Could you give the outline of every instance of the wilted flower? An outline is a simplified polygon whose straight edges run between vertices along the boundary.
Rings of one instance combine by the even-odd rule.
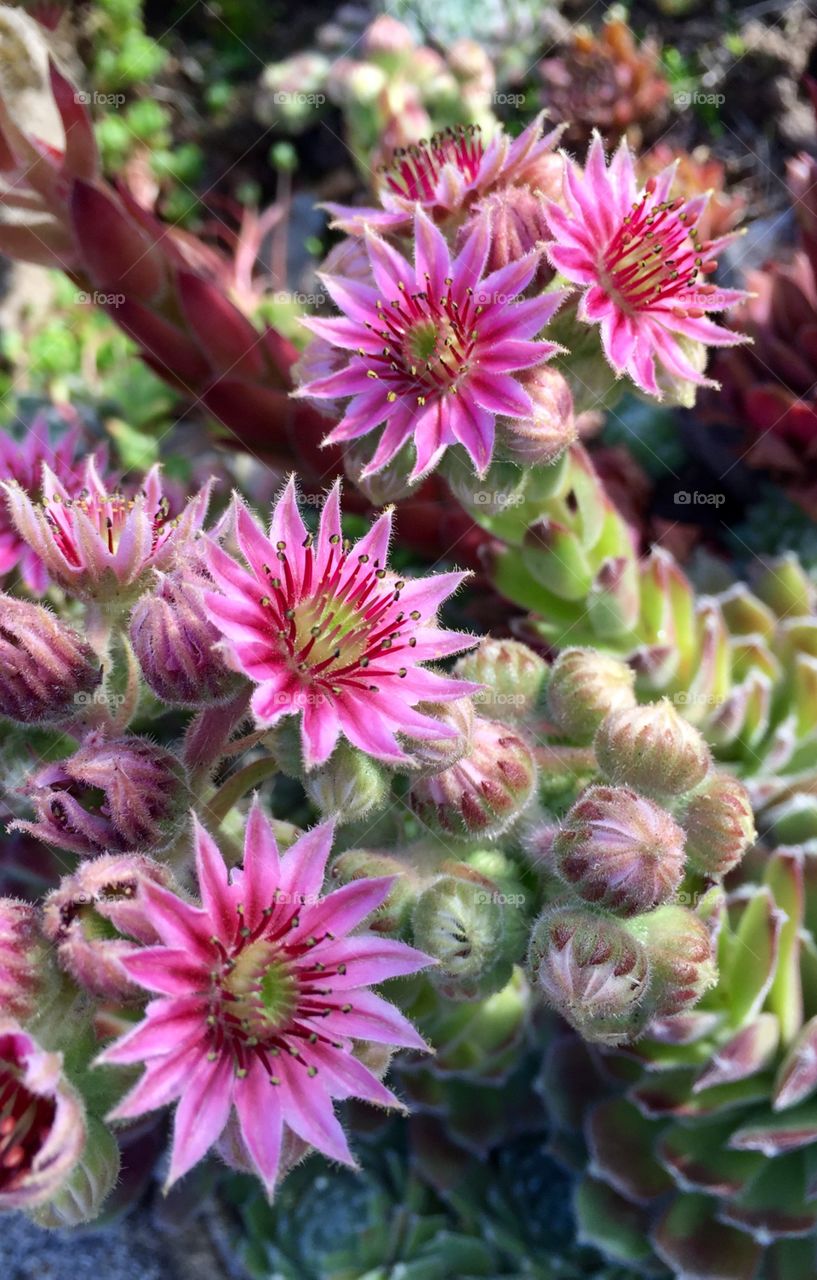
[[[467,211],[475,201],[493,192],[535,180],[544,159],[551,156],[561,133],[560,127],[542,136],[544,113],[540,114],[515,140],[499,124],[487,144],[478,125],[459,126],[436,133],[429,140],[397,150],[379,175],[378,194],[382,208],[355,208],[330,204],[326,206],[335,218],[333,225],[351,234],[359,234],[368,226],[387,231],[409,227],[419,205],[436,223]]]
[[[705,313],[724,310],[745,297],[740,291],[721,289],[705,280],[717,267],[716,257],[725,240],[701,241],[697,229],[707,204],[706,194],[686,200],[669,198],[676,168],[672,164],[638,191],[633,156],[623,140],[607,167],[601,138],[594,137],[583,173],[567,156],[564,161],[564,208],[550,201],[547,212],[554,240],[548,249],[551,262],[561,274],[584,289],[578,312],[580,320],[599,325],[605,355],[618,376],[626,373],[641,390],[660,399],[662,391],[656,376],[656,361],[672,379],[707,386],[707,380],[693,360],[695,351],[710,346],[731,346],[743,341],[743,336],[719,327]]]
[[[0,715],[23,724],[55,723],[76,712],[102,680],[102,666],[92,647],[76,632],[43,607],[0,593]]]
[[[6,1017],[0,1020],[0,1098],[2,1102],[2,1122],[0,1126],[0,1210],[20,1209],[29,1210],[47,1201],[57,1192],[81,1157],[86,1138],[84,1112],[80,1097],[62,1074],[62,1055],[47,1052],[16,1022]]]
[[[353,1164],[343,1131],[333,1112],[333,1099],[356,1096],[384,1106],[399,1105],[393,1095],[352,1053],[354,1040],[424,1049],[424,1043],[408,1021],[389,1003],[365,988],[391,977],[412,973],[429,963],[425,955],[397,941],[350,933],[386,899],[390,879],[360,879],[322,897],[320,893],[332,836],[331,824],[324,824],[303,835],[281,860],[270,826],[256,801],[247,823],[243,868],[230,876],[217,846],[197,823],[195,830],[196,861],[203,906],[195,908],[164,888],[146,883],[143,890],[147,914],[164,943],[141,950],[122,961],[132,979],[159,996],[148,1005],[144,1022],[101,1055],[104,1064],[147,1064],[144,1077],[110,1116],[126,1120],[178,1100],[169,1181],[176,1182],[220,1139],[234,1106],[246,1148],[269,1193],[275,1188],[285,1127],[333,1159]]]
[[[415,258],[413,267],[382,238],[367,230],[366,241],[375,283],[374,287],[324,275],[327,290],[344,314],[343,318],[314,318],[303,321],[319,337],[351,353],[347,367],[304,385],[298,394],[316,397],[350,397],[344,418],[328,435],[326,443],[345,443],[383,427],[375,453],[362,475],[379,472],[409,440],[417,457],[410,477],[414,482],[436,466],[448,447],[462,444],[480,475],[485,473],[492,456],[497,415],[532,418],[535,405],[514,374],[546,361],[557,349],[556,343],[533,340],[548,322],[564,297],[560,291],[520,300],[536,273],[540,257],[538,249],[504,268],[483,276],[492,237],[488,217],[478,220],[454,261],[444,237],[421,210],[415,216]]]
[[[455,590],[465,575],[450,573],[405,582],[386,568],[393,515],[385,512],[354,546],[343,540],[340,519],[339,485],[335,485],[323,506],[317,535],[309,534],[299,512],[294,479],[290,481],[274,508],[269,536],[265,536],[242,503],[235,506],[235,533],[249,570],[241,567],[215,544],[209,547],[209,563],[214,580],[224,594],[208,593],[206,599],[211,618],[225,636],[234,665],[258,685],[251,704],[258,723],[269,727],[285,716],[302,714],[301,735],[307,769],[326,762],[342,734],[356,747],[378,759],[399,762],[408,759],[395,734],[440,739],[446,732],[439,722],[415,710],[417,702],[454,699],[472,693],[473,686],[438,675],[418,664],[464,650],[474,642],[468,635],[440,630],[435,620],[438,607]]]
[[[38,770],[25,789],[37,816],[37,821],[14,821],[8,829],[25,831],[53,845],[87,856],[108,852],[156,852],[167,847],[182,827],[188,799],[184,771],[178,759],[165,749],[139,737],[107,738],[97,731],[88,735],[74,755]]]
[[[162,490],[159,466],[153,466],[146,476],[141,490],[133,497],[106,488],[91,457],[85,466],[83,488],[75,497],[46,465],[44,472],[42,503],[35,502],[15,481],[5,482],[8,505],[16,529],[41,559],[50,577],[68,592],[84,599],[105,601],[135,596],[145,586],[147,570],[169,568],[181,546],[203,525],[209,498],[209,483],[193,497],[178,517],[171,517],[168,501]]]

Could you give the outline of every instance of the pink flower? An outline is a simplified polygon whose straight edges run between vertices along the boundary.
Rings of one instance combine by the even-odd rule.
[[[387,232],[410,225],[418,203],[437,223],[466,209],[476,200],[494,191],[516,183],[530,182],[536,186],[540,166],[551,158],[563,125],[541,137],[544,113],[540,113],[516,139],[511,138],[499,125],[487,145],[477,125],[451,127],[435,134],[430,139],[395,151],[390,162],[380,171],[378,195],[382,208],[357,208],[331,204],[325,206],[335,218],[333,225],[352,235],[360,234],[367,225]]]
[[[42,561],[52,580],[71,594],[84,599],[105,600],[138,595],[145,586],[148,570],[169,568],[179,548],[199,530],[206,515],[210,485],[205,485],[190,501],[178,517],[172,517],[162,487],[159,466],[150,469],[139,492],[132,498],[119,491],[108,491],[98,473],[94,458],[89,459],[84,470],[82,490],[74,495],[47,465],[43,468],[43,501],[36,504],[20,485],[13,481],[3,484],[15,529]]]
[[[364,934],[349,935],[385,900],[393,879],[360,879],[322,897],[320,893],[332,838],[332,823],[325,823],[304,834],[281,859],[271,829],[256,800],[247,820],[243,869],[230,874],[213,839],[195,822],[195,850],[202,907],[195,907],[159,885],[143,882],[146,915],[165,945],[143,948],[120,961],[132,980],[159,996],[148,1004],[144,1021],[101,1055],[102,1064],[147,1064],[143,1077],[109,1117],[127,1120],[178,1100],[169,1181],[170,1185],[197,1163],[222,1135],[234,1109],[247,1154],[270,1194],[276,1183],[285,1128],[332,1159],[354,1164],[332,1100],[356,1097],[384,1106],[400,1106],[392,1093],[353,1055],[354,1040],[419,1049],[427,1047],[409,1022],[389,1003],[366,988],[391,977],[413,973],[432,961],[404,943]]]
[[[325,444],[352,441],[386,424],[364,477],[381,471],[407,441],[413,440],[417,458],[410,479],[415,481],[435,467],[449,445],[463,445],[480,475],[485,473],[491,460],[497,414],[526,418],[533,416],[532,402],[513,374],[545,362],[559,348],[552,342],[532,341],[548,322],[564,296],[560,291],[519,301],[519,296],[531,283],[539,266],[540,250],[533,250],[514,263],[482,277],[491,242],[489,217],[477,219],[458,256],[453,262],[445,238],[421,210],[415,215],[415,259],[413,267],[380,237],[367,230],[366,241],[373,277],[372,286],[326,274],[321,277],[344,318],[310,318],[303,321],[320,338],[351,353],[346,367],[305,384],[297,394],[321,398],[350,397],[344,417],[326,438]]]
[[[285,715],[302,714],[301,735],[307,769],[326,762],[342,733],[358,749],[384,761],[405,762],[408,758],[394,735],[436,740],[455,730],[441,731],[440,722],[413,709],[418,702],[455,699],[471,693],[479,686],[441,676],[418,665],[474,646],[473,637],[440,629],[435,623],[437,609],[467,575],[453,572],[407,582],[386,568],[393,513],[386,511],[354,546],[343,540],[340,518],[339,487],[336,483],[324,504],[317,534],[308,533],[299,512],[295,481],[291,478],[273,511],[269,538],[237,499],[234,510],[235,536],[249,569],[245,569],[212,542],[209,549],[210,572],[223,594],[208,593],[205,597],[210,616],[225,637],[230,661],[258,685],[251,704],[258,723],[270,727]]]
[[[52,441],[49,421],[44,413],[34,418],[21,441],[6,432],[0,432],[0,476],[7,481],[15,482],[31,495],[40,494],[43,464],[47,464],[73,494],[81,484],[81,470],[74,465],[80,434],[79,426],[75,425],[65,432],[57,442]],[[35,595],[43,595],[49,581],[43,563],[16,528],[6,502],[0,500],[0,578],[17,567],[27,588]]]
[[[564,160],[564,208],[549,202],[548,218],[554,240],[548,250],[552,265],[567,279],[585,288],[577,313],[583,321],[600,324],[603,347],[610,364],[619,375],[626,373],[641,390],[661,399],[662,392],[656,378],[656,360],[671,377],[701,385],[713,385],[689,359],[690,349],[698,344],[724,346],[743,342],[744,338],[717,325],[705,313],[725,309],[745,296],[739,291],[721,289],[705,280],[716,269],[716,255],[730,237],[702,242],[696,232],[709,199],[706,194],[686,200],[669,198],[676,166],[672,163],[638,192],[633,159],[626,142],[622,141],[607,168],[600,136],[593,137],[584,173],[566,156]]]

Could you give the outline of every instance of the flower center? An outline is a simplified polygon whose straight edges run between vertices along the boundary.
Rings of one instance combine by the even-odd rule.
[[[694,228],[689,226],[681,199],[656,202],[653,197],[655,183],[652,178],[640,199],[635,202],[604,251],[601,268],[605,289],[614,295],[622,308],[632,314],[661,303],[673,303],[675,312],[681,315],[701,316],[705,313],[700,306],[715,289],[700,278],[716,269],[716,262],[707,258],[708,243],[701,244]]]
[[[473,124],[466,126],[450,127],[433,135],[430,140],[422,140],[417,144],[396,150],[389,165],[383,167],[382,174],[386,186],[397,195],[409,200],[430,201],[434,199],[434,186],[444,166],[453,165],[460,171],[468,182],[473,182],[477,176],[484,152],[479,126]]]
[[[29,1169],[36,1154],[48,1137],[57,1110],[53,1101],[33,1095],[22,1085],[19,1070],[7,1062],[0,1065],[0,1194],[11,1190]]]
[[[408,615],[397,607],[404,582],[393,578],[366,554],[350,557],[348,543],[343,543],[338,535],[333,535],[319,576],[313,536],[309,534],[304,545],[305,555],[301,582],[297,585],[288,559],[284,542],[277,543],[279,573],[264,565],[271,593],[260,600],[268,611],[280,651],[303,684],[318,685],[338,695],[344,686],[378,688],[369,681],[379,675],[405,675],[405,667],[396,672],[382,669],[377,662],[387,652],[393,654],[405,646],[414,647],[416,639],[404,636],[406,624],[420,619],[418,611]]]
[[[297,1006],[298,989],[296,980],[285,960],[279,945],[262,939],[252,943],[238,954],[223,981],[223,992],[230,1021],[235,1021],[248,1039],[267,1040],[288,1024]]]
[[[468,374],[473,350],[478,338],[477,319],[483,308],[475,300],[472,288],[467,289],[464,303],[459,303],[452,295],[453,278],[445,279],[445,292],[441,297],[433,298],[426,289],[409,295],[400,283],[400,296],[385,307],[381,300],[377,302],[379,326],[367,324],[385,343],[379,355],[366,357],[373,362],[368,371],[369,378],[383,380],[390,388],[386,394],[391,403],[415,393],[417,405],[424,406],[429,397],[456,390],[457,383]]]

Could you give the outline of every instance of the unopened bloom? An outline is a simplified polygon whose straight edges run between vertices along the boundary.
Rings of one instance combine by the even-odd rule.
[[[0,1194],[0,1210],[31,1209],[49,1200],[61,1187],[82,1155],[86,1137],[84,1110],[79,1096],[62,1073],[62,1055],[44,1051],[32,1037],[10,1018],[1,1018],[0,1023]]]
[[[317,535],[309,534],[300,515],[294,479],[290,481],[274,508],[269,536],[265,535],[242,504],[235,505],[235,534],[248,568],[243,568],[214,543],[208,548],[211,574],[223,594],[206,594],[210,616],[225,637],[234,665],[258,685],[251,703],[258,724],[272,726],[284,716],[302,714],[301,735],[307,769],[326,762],[342,734],[356,747],[379,759],[403,763],[408,758],[395,735],[435,739],[456,733],[415,709],[418,702],[454,699],[471,693],[474,686],[433,673],[418,664],[462,651],[474,642],[468,635],[441,630],[436,624],[436,611],[466,575],[451,573],[404,581],[386,567],[393,514],[386,511],[354,546],[342,539],[338,484],[333,488],[323,507]]]
[[[711,764],[711,753],[701,734],[679,714],[668,698],[656,703],[617,706],[601,721],[593,742],[600,769],[611,782],[635,788],[651,796],[670,799],[687,793],[704,781]]]
[[[171,752],[135,735],[109,739],[97,731],[88,734],[75,754],[39,770],[24,789],[36,813],[36,821],[14,821],[8,829],[25,831],[41,840],[84,856],[91,856],[105,852],[157,852],[167,847],[179,832],[184,820],[187,798],[183,766]]]
[[[410,478],[415,481],[435,467],[449,446],[462,445],[479,473],[484,475],[492,456],[497,415],[533,418],[535,405],[514,374],[545,362],[558,348],[555,343],[534,340],[553,315],[564,296],[560,291],[519,300],[536,275],[541,254],[537,249],[498,271],[483,276],[491,241],[489,217],[478,219],[455,260],[443,236],[422,211],[417,212],[414,225],[415,249],[413,266],[375,233],[365,232],[374,281],[372,286],[324,275],[323,282],[344,317],[303,321],[319,337],[351,353],[345,368],[303,385],[298,394],[322,398],[350,398],[343,418],[327,437],[325,443],[345,443],[383,427],[376,449],[363,475],[382,470],[407,441],[413,441],[416,458]]]
[[[221,1138],[234,1107],[245,1148],[269,1193],[276,1186],[283,1136],[287,1129],[331,1158],[353,1164],[344,1133],[334,1114],[333,1099],[354,1096],[385,1106],[399,1105],[393,1095],[352,1053],[354,1040],[423,1049],[424,1043],[409,1022],[392,1005],[366,988],[391,977],[412,973],[429,963],[428,957],[402,943],[370,935],[351,934],[387,897],[391,879],[362,879],[320,896],[333,830],[328,822],[310,830],[280,859],[271,828],[256,801],[247,822],[243,868],[230,874],[214,841],[197,823],[195,829],[196,859],[202,906],[196,908],[157,884],[142,887],[148,915],[164,944],[143,949],[121,961],[132,979],[159,996],[147,1005],[145,1021],[102,1054],[102,1064],[147,1064],[143,1078],[112,1113],[111,1119],[129,1119],[178,1100],[169,1181],[176,1182]]]
[[[326,206],[334,216],[334,225],[351,234],[359,234],[367,225],[387,232],[409,226],[418,205],[437,222],[467,210],[475,201],[492,192],[535,179],[544,159],[558,160],[552,151],[562,131],[558,128],[542,136],[543,112],[514,140],[499,124],[488,143],[477,125],[450,127],[433,135],[430,139],[397,150],[379,174],[378,192],[381,208],[355,208],[330,204]]]
[[[122,599],[140,593],[149,570],[169,568],[180,548],[203,525],[209,498],[209,484],[191,499],[178,517],[171,516],[168,499],[164,494],[158,465],[150,469],[139,492],[133,497],[106,488],[92,457],[86,464],[81,491],[73,496],[57,476],[45,465],[42,502],[37,503],[15,482],[5,482],[8,505],[16,529],[41,559],[50,577],[68,593],[88,600]]]
[[[32,497],[40,493],[44,463],[48,466],[72,493],[80,486],[80,469],[74,465],[80,434],[76,426],[69,429],[56,441],[52,439],[49,422],[45,415],[37,415],[20,441],[6,432],[0,432],[0,474],[4,480],[16,483]],[[0,577],[17,568],[26,586],[33,594],[42,595],[48,584],[46,571],[41,560],[20,534],[11,517],[6,501],[0,499]]]
[[[85,639],[44,607],[0,593],[0,715],[23,724],[55,723],[77,712],[101,681],[102,669],[99,659]]]
[[[689,354],[697,347],[734,345],[743,341],[743,336],[722,328],[706,314],[726,309],[745,297],[740,291],[721,289],[705,280],[717,267],[716,257],[726,240],[702,241],[696,231],[706,209],[708,194],[686,200],[669,198],[676,166],[670,165],[639,192],[632,154],[623,139],[608,167],[599,135],[593,139],[583,173],[567,156],[564,161],[564,206],[548,203],[548,217],[554,240],[549,249],[550,262],[562,275],[584,289],[578,313],[581,320],[599,325],[605,355],[618,376],[626,373],[641,390],[658,398],[662,395],[656,373],[656,362],[671,378],[700,385],[711,385]]]
[[[38,995],[42,988],[42,966],[43,958],[37,910],[32,904],[10,898],[0,898],[0,1009],[4,1014],[25,1021],[35,1012]]]

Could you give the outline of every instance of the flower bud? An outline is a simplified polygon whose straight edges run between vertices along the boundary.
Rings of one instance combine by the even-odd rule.
[[[119,957],[134,950],[134,940],[147,946],[161,941],[149,922],[139,892],[140,886],[147,882],[168,886],[173,878],[166,868],[144,857],[132,855],[105,855],[82,864],[74,874],[64,877],[59,887],[47,897],[44,907],[43,930],[56,949],[59,962],[78,984],[100,998],[120,1000],[139,994],[140,988],[131,983],[119,963]]]
[[[120,1153],[118,1144],[110,1130],[96,1118],[88,1117],[86,1121],[87,1131],[86,1145],[78,1162],[54,1196],[31,1211],[30,1216],[40,1227],[51,1229],[67,1229],[86,1223],[97,1217],[105,1201],[117,1182],[120,1168]]]
[[[39,933],[37,911],[31,904],[3,897],[0,901],[0,1009],[4,1015],[25,1022],[36,1010],[37,998],[42,986],[41,966],[43,961],[42,946]]]
[[[437,834],[462,838],[491,838],[506,830],[524,810],[533,795],[536,779],[536,766],[531,748],[519,734],[496,722],[475,716],[471,748],[455,765],[436,774],[421,777],[413,782],[409,795],[411,806],[422,822]]]
[[[0,1022],[0,1095],[3,1119],[0,1125],[0,1211],[15,1209],[30,1210],[50,1200],[60,1189],[81,1157],[86,1139],[86,1126],[81,1098],[62,1074],[62,1055],[44,1051],[33,1038],[11,1019],[3,1018]]]
[[[529,950],[529,965],[533,979],[553,1007],[587,1040],[612,1045],[632,1039],[641,1033],[651,1013],[645,999],[649,980],[649,965],[645,948],[618,920],[581,908],[555,907],[546,911],[533,928]]]
[[[455,730],[455,736],[412,740],[408,744],[415,767],[424,773],[437,773],[455,764],[470,750],[472,740],[475,717],[473,701],[470,697],[464,697],[450,702],[434,704],[418,704],[417,710],[438,720],[445,728]]]
[[[438,961],[438,966],[429,971],[430,980],[449,999],[474,999],[499,991],[510,978],[513,958],[508,945],[511,939],[505,927],[505,907],[495,883],[463,865],[453,874],[441,876],[421,893],[413,913],[413,931],[414,945]]]
[[[77,704],[89,699],[102,678],[101,663],[90,645],[77,633],[54,616],[49,609],[0,593],[0,715],[23,724],[55,723],[77,712]]]
[[[458,245],[465,244],[478,218],[489,218],[491,230],[490,244],[485,273],[493,272],[515,263],[532,251],[540,250],[544,243],[552,239],[545,214],[546,206],[541,196],[527,185],[511,185],[490,194],[476,206],[472,215],[459,231]],[[553,277],[554,272],[543,252],[531,287],[540,293]],[[568,400],[572,417],[572,400],[568,389]]]
[[[633,690],[635,675],[627,664],[591,649],[571,648],[561,652],[552,667],[547,692],[547,702],[550,715],[561,733],[571,741],[580,745],[589,744],[602,721],[609,713],[620,708],[631,708],[637,704]]]
[[[473,703],[493,719],[508,723],[525,719],[534,712],[540,700],[547,680],[548,668],[544,660],[524,643],[508,639],[493,639],[489,637],[483,640],[478,647],[455,664],[454,671],[461,678],[483,684],[486,688],[473,696]]]
[[[368,469],[377,444],[367,436],[351,442],[344,447],[343,458],[344,469],[348,478],[373,506],[380,507],[397,502],[416,491],[416,486],[409,478],[414,463],[413,444],[404,445],[377,473],[370,473]]]
[[[595,752],[601,770],[613,783],[629,785],[657,798],[672,798],[690,791],[702,782],[711,764],[710,751],[700,733],[682,717],[666,698],[662,702],[613,710],[601,723],[594,739]]]
[[[686,907],[670,903],[650,913],[627,922],[630,932],[644,947],[649,958],[651,977],[650,999],[656,1016],[663,1017],[679,1013],[696,1004],[718,978],[711,934],[705,923]]]
[[[416,900],[419,882],[411,866],[401,860],[387,855],[360,849],[352,849],[339,854],[331,864],[330,873],[332,880],[341,886],[359,879],[387,877],[394,877],[393,883],[385,900],[368,919],[367,928],[374,932],[389,935],[403,935],[407,929],[411,913]]]
[[[688,799],[679,817],[686,832],[686,852],[692,869],[707,877],[721,877],[736,866],[756,839],[752,804],[745,786],[732,775],[714,771]]]
[[[172,753],[146,740],[135,736],[108,739],[100,733],[89,734],[75,755],[39,770],[25,788],[37,815],[36,822],[16,821],[9,826],[86,857],[105,852],[158,852],[169,846],[184,824],[188,795],[183,767]]]
[[[410,30],[404,23],[387,14],[380,14],[368,26],[362,38],[362,47],[364,54],[372,57],[407,52],[415,47],[415,42]]]
[[[383,807],[389,792],[389,778],[387,772],[379,763],[347,743],[341,741],[326,764],[307,773],[303,784],[307,793],[324,816],[336,816],[340,823],[347,824],[361,820],[374,809]]]
[[[568,811],[553,846],[554,864],[558,874],[587,902],[627,916],[648,911],[670,898],[681,882],[685,865],[684,832],[674,819],[654,803],[628,788],[595,786],[588,789]]]
[[[573,408],[573,399],[570,387],[563,374],[546,364],[520,373],[517,380],[528,393],[534,405],[534,415],[529,418],[498,418],[499,455],[522,466],[546,466],[554,463],[578,437]]]
[[[226,666],[217,646],[223,637],[209,620],[204,604],[204,593],[208,580],[180,570],[159,577],[159,583],[155,590],[138,600],[131,614],[130,638],[144,678],[152,691],[161,700],[182,706],[199,707],[226,700],[237,690],[241,678]]]

